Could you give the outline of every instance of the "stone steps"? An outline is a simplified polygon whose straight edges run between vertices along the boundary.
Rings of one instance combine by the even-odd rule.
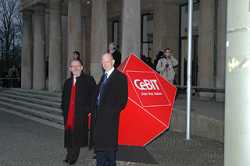
[[[11,88],[7,90],[13,90],[17,92],[20,92],[32,94],[37,94],[49,96],[54,97],[61,97],[61,93],[60,92],[56,93],[58,92],[51,92],[40,90],[33,90],[27,89],[15,88]]]
[[[35,92],[29,93],[31,92],[22,92],[18,90],[12,89],[5,89],[0,92],[2,93],[7,93],[12,94],[18,96],[33,98],[37,99],[42,100],[53,102],[59,102],[60,104],[61,100],[61,97],[48,95],[44,94],[40,94]],[[48,91],[47,93],[49,94]]]
[[[37,104],[43,105],[46,106],[60,109],[61,108],[61,104],[60,102],[50,101],[34,98],[29,97],[24,95],[18,95],[6,92],[2,92],[1,95],[2,96],[8,98],[17,100],[21,101],[26,102]]]
[[[60,107],[61,103],[60,101],[61,99],[60,94],[46,92],[44,91],[35,91],[19,89],[1,89],[0,92],[0,110],[3,111],[26,115],[27,116],[37,118],[43,120],[43,123],[46,123],[46,121],[51,124],[63,126],[63,122],[62,111]]]
[[[20,112],[24,114],[27,114],[44,119],[51,121],[53,121],[57,123],[61,123],[63,120],[64,119],[60,116],[57,116],[50,113],[44,111],[40,111],[36,109],[32,109],[19,105],[15,105],[12,103],[8,103],[1,100],[3,99],[0,99],[0,104],[2,108],[8,109]]]
[[[62,112],[61,109],[53,106],[46,106],[42,104],[38,104],[31,102],[18,99],[15,99],[1,95],[0,98],[0,100],[7,103],[11,103],[15,105],[21,105],[27,108],[33,109],[42,110],[45,112],[47,112],[58,115],[61,115]],[[31,100],[32,102],[32,99]]]

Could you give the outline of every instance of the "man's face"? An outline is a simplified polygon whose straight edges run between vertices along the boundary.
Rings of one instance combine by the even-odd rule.
[[[104,54],[102,57],[102,63],[101,61],[103,69],[107,72],[108,71],[112,69],[114,64],[114,62],[113,58],[111,54]]]
[[[165,54],[166,57],[169,57],[171,54],[171,50],[167,50],[169,49],[165,50],[164,54]]]
[[[109,46],[109,52],[113,54],[116,50],[115,45],[112,43],[110,43]]]
[[[83,67],[79,61],[72,61],[70,65],[70,69],[69,67],[70,71],[71,73],[72,71],[73,76],[77,77],[80,76],[83,69]]]

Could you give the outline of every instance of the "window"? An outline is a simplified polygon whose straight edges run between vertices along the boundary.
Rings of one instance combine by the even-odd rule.
[[[153,14],[143,14],[142,17],[142,22],[141,27],[142,31],[141,32],[141,54],[152,57],[152,53],[153,39]]]

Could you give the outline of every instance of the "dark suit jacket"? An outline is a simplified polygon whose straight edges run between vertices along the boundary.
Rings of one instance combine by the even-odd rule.
[[[96,88],[96,84],[94,80],[91,76],[84,74],[81,75],[81,76],[77,78],[76,85],[76,91],[75,112],[74,131],[69,131],[65,130],[64,145],[66,147],[80,147],[87,146],[88,144],[88,113],[91,112],[92,108],[92,102],[95,95]],[[72,84],[73,82],[73,78],[70,78],[65,81],[63,89],[62,98],[62,107],[64,120],[64,124],[66,124],[67,117],[70,100]]]
[[[128,93],[127,79],[125,75],[119,71],[115,69],[106,81],[102,93],[99,106],[96,106],[96,108],[93,120],[93,131],[94,131],[93,135],[94,137],[95,151],[112,150],[117,150],[118,139],[119,117],[120,113],[127,103]],[[100,81],[99,86],[100,88],[101,83]],[[98,96],[98,90],[96,96]]]

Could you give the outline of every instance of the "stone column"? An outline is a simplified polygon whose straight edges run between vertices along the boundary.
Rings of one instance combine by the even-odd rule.
[[[62,72],[61,68],[62,64],[62,34],[61,15],[61,0],[50,0],[49,3],[49,78],[48,87],[49,91],[60,91],[62,87]]]
[[[39,5],[34,7],[33,22],[33,57],[34,55],[33,62],[33,89],[40,90],[44,89],[45,87],[45,22],[44,11],[44,7],[43,5]]]
[[[179,7],[179,3],[175,0],[156,0],[154,4],[154,25],[153,42],[153,55],[152,59],[155,59],[155,55],[161,50],[168,47],[172,49],[173,55],[178,61],[179,55]],[[176,72],[176,79],[178,79],[178,75],[179,73],[177,70]]]
[[[91,74],[94,76],[97,81],[99,80],[102,73],[102,70],[100,62],[101,62],[101,55],[107,52],[108,45],[107,42],[107,0],[92,0],[92,5],[91,24],[91,67],[90,65]]]
[[[218,15],[217,18],[217,48],[216,71],[216,88],[223,89],[224,89],[225,85],[225,66],[226,48],[226,0],[218,0],[218,4],[217,11]],[[216,101],[224,101],[224,99],[225,95],[221,93],[217,93],[216,96]]]
[[[30,11],[25,11],[27,10],[23,11],[23,44],[22,51],[21,70],[21,88],[26,89],[31,89],[32,87],[32,12]]]
[[[199,87],[208,88],[213,88],[215,83],[214,82],[214,65],[215,43],[215,0],[201,0],[200,3],[200,11],[199,28],[198,59],[198,85]],[[200,95],[200,96],[207,97],[213,97],[213,94],[204,92],[203,91]]]
[[[86,64],[86,56],[87,58],[86,53],[86,42],[87,44],[86,38],[86,34],[87,36],[86,31],[86,16],[84,16],[82,20],[82,47],[81,52],[82,50],[81,55],[81,57],[83,61],[84,65],[84,70],[86,73],[86,66],[85,68]]]
[[[62,82],[64,82],[66,78],[67,80],[68,66],[68,33],[67,35],[68,29],[68,25],[67,20],[68,22],[68,16],[62,16],[62,68],[61,70],[63,71]]]
[[[153,55],[155,55],[161,50],[167,47],[171,48],[173,51],[175,57],[178,58],[179,52],[179,4],[174,0],[158,0],[153,4],[155,4],[154,9],[154,21],[153,48]]]
[[[73,54],[73,51],[75,51],[75,50],[80,52],[81,54],[82,46],[82,27],[81,8],[81,0],[69,0],[68,3],[68,66]]]
[[[134,53],[139,57],[140,57],[141,37],[141,4],[140,0],[123,0],[122,7],[122,19],[121,17],[122,25],[122,46],[121,50],[122,54],[122,59],[124,59],[129,55],[132,53]]]
[[[224,166],[250,166],[250,156],[249,158],[250,150],[250,127],[249,123],[250,111],[250,101],[249,103],[250,95],[250,49],[249,45],[250,41],[250,23],[249,0],[227,0],[227,36],[226,61],[226,84],[225,91],[226,89],[225,104],[225,131]]]
[[[87,4],[85,9],[86,11],[86,15],[84,21],[85,21],[84,24],[83,40],[83,56],[85,64],[85,71],[86,73],[90,73],[90,66],[91,50],[91,5],[89,4]]]

